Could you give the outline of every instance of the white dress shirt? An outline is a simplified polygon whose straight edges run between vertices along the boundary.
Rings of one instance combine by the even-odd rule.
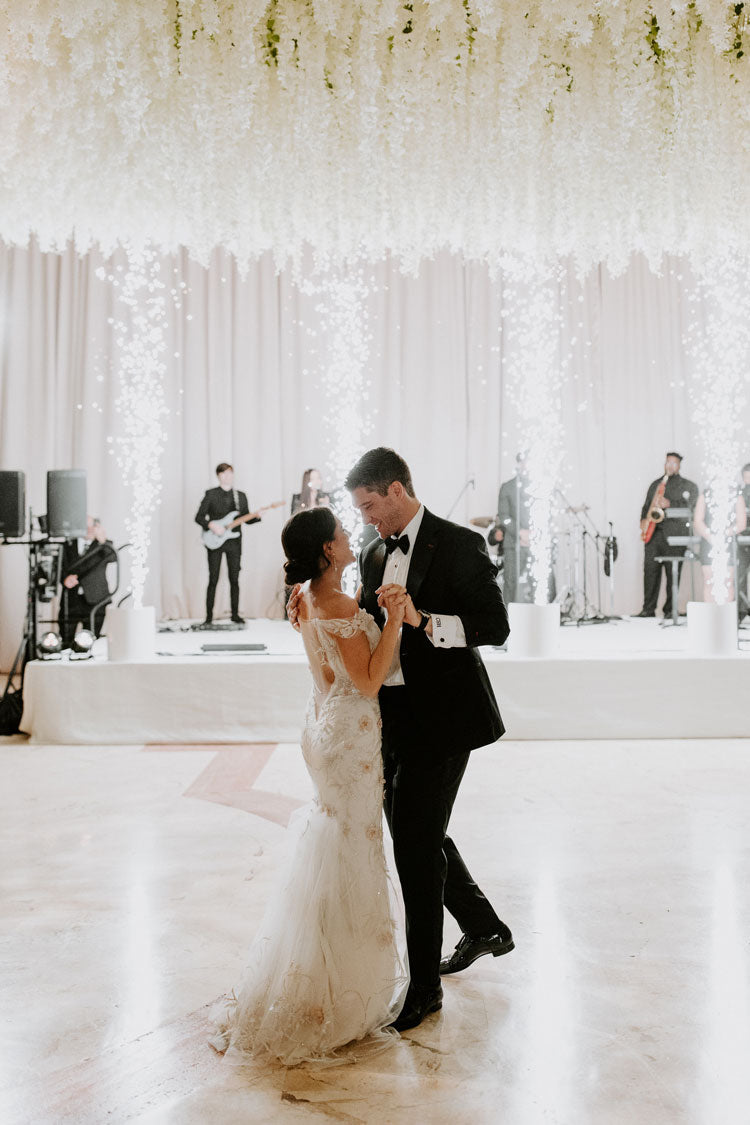
[[[408,536],[409,545],[406,556],[399,547],[387,554],[382,585],[393,583],[406,586],[411,559],[424,514],[424,505],[420,505],[418,512],[400,534]],[[439,648],[466,647],[465,631],[459,616],[431,613],[432,635],[428,636],[434,646]],[[398,646],[388,675],[383,686],[397,686],[405,684],[400,662]]]

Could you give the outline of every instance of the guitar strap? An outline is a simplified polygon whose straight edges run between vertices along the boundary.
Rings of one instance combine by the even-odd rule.
[[[239,511],[239,505],[237,491],[233,487],[232,491],[233,499],[233,504],[234,510]]]

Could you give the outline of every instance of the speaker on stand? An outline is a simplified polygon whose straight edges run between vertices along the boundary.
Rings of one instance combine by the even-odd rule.
[[[25,474],[21,471],[14,471],[2,470],[0,474],[0,537],[6,539],[23,537],[26,529],[25,497]]]
[[[52,470],[47,472],[47,534],[52,538],[72,539],[85,536],[87,529],[86,471],[82,470]]]

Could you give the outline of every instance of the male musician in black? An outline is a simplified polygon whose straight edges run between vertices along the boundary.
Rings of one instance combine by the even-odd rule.
[[[532,602],[533,592],[528,576],[529,566],[529,499],[527,489],[528,482],[524,454],[519,452],[516,457],[516,475],[501,485],[499,492],[497,514],[494,528],[490,535],[490,540],[503,545],[503,592],[505,603],[516,602]]]
[[[683,557],[686,548],[682,546],[672,546],[667,541],[670,536],[689,536],[692,532],[692,517],[699,491],[695,483],[681,476],[682,455],[671,450],[666,455],[664,474],[649,485],[641,513],[640,525],[642,538],[646,534],[651,522],[649,516],[655,507],[664,512],[664,518],[656,524],[650,540],[645,544],[644,559],[644,597],[643,608],[637,617],[654,618],[660,590],[662,570],[666,581],[666,596],[663,608],[664,618],[670,617],[672,610],[671,564],[655,562],[657,557]],[[690,518],[670,518],[669,508],[690,510]],[[663,498],[657,495],[663,482]]]
[[[750,612],[750,595],[748,595],[747,585],[748,573],[750,573],[750,545],[738,545],[737,576],[738,604],[738,617],[741,622],[746,614]],[[743,485],[741,494],[743,498],[748,519],[748,528],[750,528],[750,461],[743,466],[742,473]]]
[[[195,518],[196,523],[204,530],[210,530],[221,537],[226,531],[225,525],[219,522],[235,510],[241,517],[249,514],[248,500],[245,493],[234,488],[234,472],[231,464],[222,461],[216,468],[219,486],[206,491]],[[215,594],[220,572],[222,556],[226,557],[230,588],[231,620],[236,624],[245,624],[239,613],[239,580],[242,539],[239,533],[235,538],[228,538],[217,548],[207,548],[209,576],[206,598],[206,617],[203,625],[208,628],[212,623]],[[244,523],[255,523],[260,521],[260,516],[256,515]],[[242,523],[235,530],[241,531]]]
[[[63,544],[61,574],[63,589],[60,605],[59,622],[61,641],[63,649],[71,647],[79,622],[85,629],[90,629],[92,609],[99,606],[94,615],[94,634],[98,638],[102,630],[106,607],[110,593],[106,572],[107,564],[117,560],[117,553],[97,519],[87,515],[87,532],[85,538],[68,540]]]
[[[519,452],[516,456],[516,475],[502,484],[499,492],[497,513],[494,527],[488,535],[488,543],[501,545],[503,556],[503,594],[506,604],[510,602],[533,602],[534,592],[530,572],[530,548],[528,476],[525,453]],[[555,600],[556,588],[554,574],[551,568],[548,578],[547,601],[551,602]]]

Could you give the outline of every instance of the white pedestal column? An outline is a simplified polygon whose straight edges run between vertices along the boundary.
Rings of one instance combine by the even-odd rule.
[[[688,602],[687,609],[688,653],[697,656],[707,656],[730,655],[737,652],[737,603],[733,601],[722,605],[699,602]]]
[[[510,603],[508,607],[511,632],[508,643],[508,651],[510,655],[526,657],[551,657],[557,653],[560,621],[560,608],[558,603],[540,605],[521,603]]]
[[[155,654],[155,636],[156,632],[155,609],[151,606],[139,608],[119,608],[109,605],[106,611],[105,626],[108,642],[108,653],[110,662],[132,662],[152,659]]]

